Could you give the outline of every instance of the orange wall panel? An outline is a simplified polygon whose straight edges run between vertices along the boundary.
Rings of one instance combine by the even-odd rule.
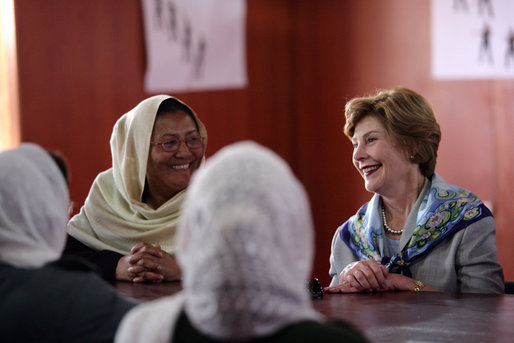
[[[316,230],[316,253],[313,273],[325,284],[329,282],[328,271],[331,238],[336,228],[370,198],[351,162],[351,145],[342,132],[345,102],[351,98],[375,92],[376,88],[389,88],[399,85],[410,87],[424,95],[432,102],[443,132],[437,170],[447,181],[470,189],[493,204],[497,227],[499,256],[507,279],[514,279],[514,232],[509,225],[514,219],[514,202],[510,201],[513,179],[514,150],[508,136],[514,129],[514,81],[434,81],[430,75],[430,0],[391,0],[387,1],[337,0],[247,0],[247,43],[248,87],[240,89],[173,94],[192,106],[206,125],[209,133],[208,157],[229,143],[245,139],[253,139],[271,148],[287,160],[305,186],[310,196]],[[15,5],[18,52],[21,131],[22,139],[60,150],[68,157],[72,171],[71,198],[78,206],[82,204],[96,175],[111,164],[109,141],[113,124],[124,113],[149,95],[142,87],[146,67],[141,5],[139,0],[112,1],[96,0],[16,0]]]

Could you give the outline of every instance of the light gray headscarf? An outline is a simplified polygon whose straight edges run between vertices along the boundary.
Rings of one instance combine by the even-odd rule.
[[[310,275],[313,256],[313,227],[308,199],[303,187],[283,160],[270,150],[252,142],[240,142],[223,149],[206,162],[206,167],[194,175],[186,196],[178,232],[178,246],[177,257],[183,271],[183,292],[176,296],[145,304],[129,313],[122,323],[118,332],[117,342],[148,340],[152,332],[157,332],[163,342],[170,340],[177,317],[183,307],[194,327],[210,337],[221,339],[244,339],[271,334],[288,325],[301,320],[321,318],[312,308],[306,282]]]
[[[66,240],[66,225],[68,217],[69,199],[66,181],[54,160],[50,157],[49,153],[37,145],[25,142],[18,147],[0,153],[0,262],[19,267],[39,267],[60,257]]]

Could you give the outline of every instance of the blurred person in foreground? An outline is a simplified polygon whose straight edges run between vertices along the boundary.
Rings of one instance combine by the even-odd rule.
[[[206,166],[195,174],[188,190],[178,231],[178,248],[177,257],[183,271],[183,291],[176,295],[143,304],[132,311],[125,317],[117,333],[116,341],[121,343],[140,342],[326,342],[330,341],[367,342],[357,330],[344,323],[327,321],[312,308],[310,295],[306,286],[310,274],[313,257],[313,227],[308,199],[304,189],[285,162],[270,150],[252,142],[240,142],[224,148],[206,162]]]
[[[87,262],[74,258],[61,258],[66,238],[66,224],[68,219],[69,199],[66,179],[67,171],[65,164],[58,154],[48,152],[33,143],[23,143],[18,147],[0,153],[0,299],[0,334],[2,342],[112,342],[117,327],[122,317],[135,303],[117,294],[113,288],[102,280]]]

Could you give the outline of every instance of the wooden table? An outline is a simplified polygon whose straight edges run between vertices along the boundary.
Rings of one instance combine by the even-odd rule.
[[[313,302],[315,308],[328,317],[346,320],[362,330],[372,341],[383,342],[514,342],[514,296],[505,295],[459,294],[423,292],[385,292],[383,293],[357,294],[345,294],[325,295],[322,300]]]
[[[156,299],[165,296],[172,295],[178,292],[182,289],[180,282],[149,283],[135,283],[123,281],[117,281],[112,283],[118,292],[127,297],[135,299],[139,301],[148,301]]]
[[[478,342],[514,342],[514,295],[453,294],[449,293],[416,292],[385,292],[383,293],[357,294],[325,294],[322,300],[313,300],[314,308],[329,318],[346,321],[361,329],[372,342],[463,342],[467,343]],[[179,281],[159,284],[134,284],[127,282],[114,282],[114,286],[123,295],[142,301],[147,301],[178,292],[181,288]]]

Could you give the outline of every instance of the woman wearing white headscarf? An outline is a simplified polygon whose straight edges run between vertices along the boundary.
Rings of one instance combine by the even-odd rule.
[[[327,341],[331,339],[347,339],[351,341],[365,341],[364,337],[344,323],[326,323],[320,315],[312,309],[310,296],[306,284],[310,274],[313,255],[313,229],[309,205],[306,193],[285,162],[268,149],[251,142],[243,142],[224,148],[208,161],[205,167],[196,173],[188,190],[178,231],[178,259],[183,271],[183,291],[176,295],[144,304],[132,310],[122,322],[116,336],[116,342],[188,342],[259,341],[264,338],[268,342],[291,340],[298,342]]]
[[[65,243],[69,203],[67,185],[62,173],[50,154],[37,145],[25,143],[16,148],[0,153],[0,300],[0,340],[7,342],[111,342],[122,316],[136,304],[121,297],[86,265],[76,260],[59,260]]]
[[[174,259],[175,247],[175,229],[179,219],[179,209],[192,174],[203,163],[207,137],[206,129],[191,108],[177,99],[163,94],[144,100],[117,121],[111,137],[112,167],[98,175],[80,212],[70,220],[68,232],[70,236],[65,253],[85,257],[99,267],[102,276],[107,280],[119,279],[137,282],[171,280],[180,279],[180,271]]]

